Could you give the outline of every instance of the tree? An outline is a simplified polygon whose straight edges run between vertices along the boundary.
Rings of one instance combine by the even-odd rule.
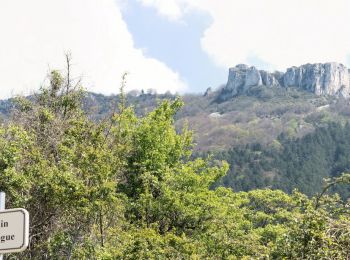
[[[174,118],[184,103],[179,99],[162,101],[157,108],[143,116],[136,116],[133,107],[127,106],[126,97],[124,93],[125,77],[123,79],[119,101],[105,118],[97,122],[92,120],[82,109],[84,91],[70,77],[70,59],[67,55],[67,70],[64,76],[58,71],[50,72],[49,85],[43,88],[32,98],[18,98],[16,118],[0,127],[0,188],[7,193],[9,207],[23,207],[29,210],[31,217],[29,249],[20,254],[9,255],[11,259],[212,259],[244,259],[285,258],[289,259],[318,258],[346,259],[349,255],[350,241],[349,205],[336,195],[328,195],[324,192],[318,197],[310,198],[296,191],[289,195],[282,191],[269,189],[238,192],[222,187],[215,187],[214,183],[227,174],[229,167],[227,163],[209,156],[202,158],[193,158],[193,146],[192,133],[185,125],[180,132],[175,127]],[[233,151],[231,155],[240,156],[237,165],[242,167],[247,158],[260,160],[262,146],[254,145],[247,150]],[[308,141],[332,143],[331,135],[326,131]],[[285,152],[287,156],[297,150],[301,155],[309,150],[291,144]],[[348,174],[333,180],[325,187],[325,191],[337,183],[348,181]],[[252,172],[260,170],[256,164],[251,164]],[[299,161],[296,156],[288,167]],[[343,151],[339,148],[337,153],[341,159]]]

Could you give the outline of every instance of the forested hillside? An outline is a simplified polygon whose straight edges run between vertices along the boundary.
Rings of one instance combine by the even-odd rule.
[[[174,116],[174,123],[178,132],[186,123],[193,132],[194,148],[193,158],[212,154],[216,159],[228,161],[231,166],[227,175],[215,184],[230,187],[238,191],[247,191],[257,188],[264,188],[281,189],[286,192],[290,193],[296,188],[308,195],[314,195],[322,189],[324,178],[338,177],[342,172],[349,170],[349,160],[350,148],[348,135],[350,114],[349,100],[327,96],[317,96],[313,94],[295,89],[269,88],[261,86],[251,88],[247,94],[237,96],[225,102],[219,100],[220,91],[207,91],[205,95],[183,95],[184,106]],[[86,92],[81,99],[81,106],[89,119],[95,122],[101,122],[106,120],[121,101],[120,95],[108,96]],[[131,106],[136,116],[140,118],[146,115],[165,100],[176,100],[176,96],[169,93],[165,94],[157,94],[151,91],[141,92],[132,91],[125,95],[125,106]],[[3,122],[9,120],[17,98],[0,102],[0,111],[3,115]],[[348,189],[339,185],[331,191],[338,192],[344,199],[350,196]],[[29,97],[30,103],[37,99],[37,94]]]
[[[7,192],[7,208],[22,207],[30,211],[30,246],[25,252],[7,256],[11,259],[241,259],[259,258],[316,259],[322,258],[345,259],[350,256],[349,237],[350,228],[348,203],[333,195],[327,195],[326,191],[315,197],[308,197],[297,191],[287,194],[282,191],[268,189],[240,192],[224,187],[213,188],[214,183],[227,174],[229,164],[210,157],[192,159],[193,149],[192,132],[184,125],[179,132],[179,125],[175,126],[176,118],[184,117],[183,102],[179,99],[164,100],[152,110],[137,115],[134,108],[127,105],[127,97],[121,94],[112,109],[105,109],[104,116],[96,120],[96,115],[81,109],[85,93],[79,88],[72,87],[70,79],[53,70],[50,77],[50,84],[31,98],[16,98],[13,102],[15,108],[0,127],[0,190]],[[329,136],[327,144],[331,145],[334,131],[339,131],[346,139],[348,126],[330,126],[322,135]],[[280,143],[292,150],[279,150],[283,157],[300,150],[282,138]],[[349,174],[328,181],[329,187],[349,183]],[[250,152],[262,153],[262,147],[254,146]],[[298,173],[310,170],[306,165],[298,169]],[[313,145],[317,139],[306,136]],[[341,158],[343,150],[335,153]]]
[[[318,193],[322,190],[325,178],[337,177],[343,172],[350,171],[350,126],[348,123],[344,125],[333,123],[317,129],[313,132],[299,139],[292,139],[288,138],[284,135],[279,136],[275,147],[264,147],[258,143],[239,147],[234,147],[227,151],[218,154],[217,158],[228,161],[231,166],[229,173],[218,183],[227,187],[231,187],[235,190],[249,190],[259,188],[269,187],[275,189],[281,189],[290,193],[296,188],[302,192],[309,195],[313,195]],[[350,198],[349,187],[339,185],[331,190],[337,192],[345,198]]]

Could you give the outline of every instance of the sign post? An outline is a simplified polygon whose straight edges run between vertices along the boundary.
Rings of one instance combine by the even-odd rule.
[[[5,210],[5,193],[0,191],[0,260],[3,260],[3,253],[11,253],[24,251],[28,247],[29,241],[29,214],[26,210],[21,208],[9,209]]]
[[[6,210],[5,209],[5,201],[6,197],[5,192],[0,192],[0,211]],[[0,260],[3,260],[3,254],[0,254]]]

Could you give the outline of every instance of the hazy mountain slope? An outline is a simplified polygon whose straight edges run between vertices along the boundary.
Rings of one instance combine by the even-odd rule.
[[[294,90],[296,89],[279,89],[277,88],[269,89],[265,87],[256,87],[247,94],[238,96],[221,103],[215,102],[217,96],[205,97],[184,97],[186,104],[184,109],[179,116],[179,124],[187,120],[191,128],[195,130],[195,134],[197,145],[197,150],[202,151],[225,150],[233,145],[241,145],[258,142],[264,145],[271,146],[279,145],[276,139],[283,132],[289,137],[301,137],[308,133],[312,132],[316,126],[322,125],[328,122],[344,122],[349,120],[348,112],[350,107],[347,101],[328,96],[317,96],[310,93]]]
[[[242,145],[258,142],[266,146],[273,146],[278,145],[276,138],[282,133],[289,137],[301,137],[313,131],[315,127],[330,122],[345,122],[350,119],[350,103],[345,99],[328,96],[318,96],[308,92],[295,89],[271,88],[260,86],[251,88],[246,94],[234,97],[224,102],[218,102],[220,90],[207,95],[182,95],[185,105],[176,117],[176,126],[181,127],[186,121],[190,128],[194,130],[196,146],[196,151],[212,151],[225,150],[234,145]],[[87,93],[84,102],[84,109],[96,120],[102,119],[117,106],[119,96],[106,96],[99,94]],[[175,95],[167,94],[147,94],[137,95],[127,94],[127,103],[134,107],[138,115],[143,115],[150,111],[165,99],[174,99]],[[13,100],[2,100],[0,104],[0,113],[6,118],[13,107]]]

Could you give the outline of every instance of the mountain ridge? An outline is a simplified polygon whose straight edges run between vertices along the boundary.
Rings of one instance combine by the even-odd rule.
[[[240,64],[230,68],[227,82],[224,88],[222,88],[219,99],[223,101],[227,100],[235,96],[246,93],[253,87],[259,86],[288,88],[293,87],[313,93],[317,95],[329,95],[338,97],[349,98],[350,96],[350,70],[343,64],[335,62],[330,62],[324,63],[305,64],[298,67],[294,66],[289,68],[284,72],[277,71],[273,72],[269,72],[264,70],[259,70],[254,66],[249,66],[245,64]]]

